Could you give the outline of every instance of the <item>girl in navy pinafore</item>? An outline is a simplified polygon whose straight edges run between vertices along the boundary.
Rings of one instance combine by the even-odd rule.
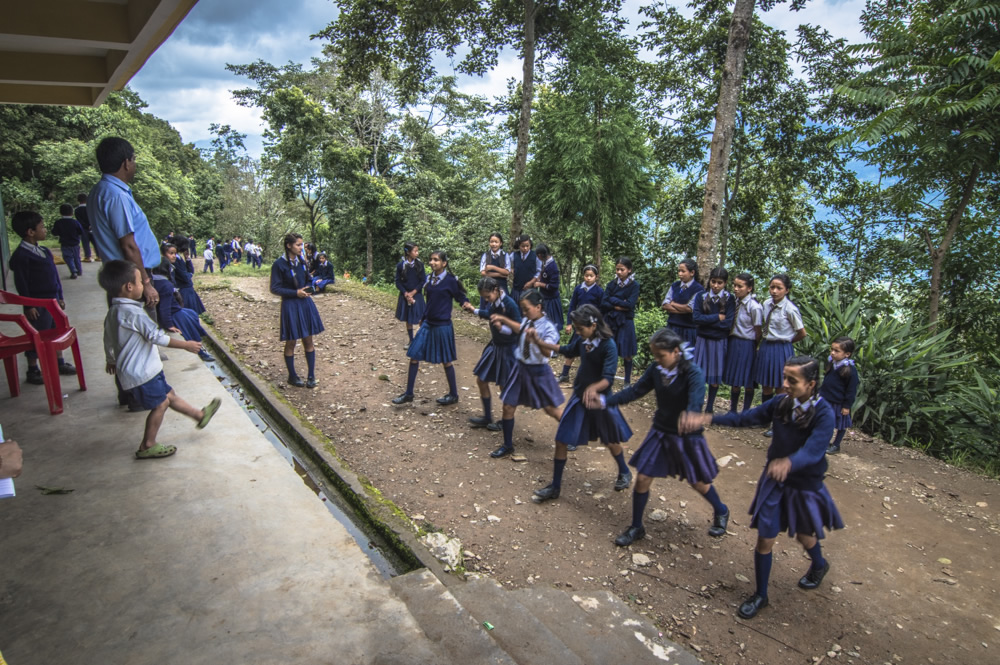
[[[564,316],[561,302],[560,285],[560,271],[547,245],[540,243],[535,250],[536,255],[542,263],[542,267],[534,279],[528,282],[528,288],[536,288],[542,296],[545,315],[560,331],[564,325]]]
[[[511,271],[511,255],[503,250],[503,239],[500,233],[492,233],[489,238],[489,249],[480,256],[480,273],[482,277],[490,277],[497,281],[502,291],[506,294],[511,294],[509,279]],[[484,308],[484,303],[480,301],[480,308]]]
[[[828,455],[839,453],[841,444],[847,429],[852,426],[851,409],[856,398],[859,382],[859,376],[852,356],[856,347],[855,342],[850,337],[842,336],[832,342],[826,373],[819,394],[829,402],[834,412],[836,436],[826,451]]]
[[[590,441],[598,439],[606,446],[617,464],[618,473],[614,486],[615,491],[623,491],[631,485],[632,475],[624,459],[623,445],[633,433],[616,406],[600,409],[599,396],[610,394],[617,367],[618,351],[610,329],[604,321],[598,309],[592,305],[585,305],[571,313],[571,321],[578,335],[576,343],[561,346],[535,341],[540,348],[558,352],[565,356],[579,357],[581,361],[573,386],[573,393],[563,410],[555,437],[552,483],[535,491],[532,499],[537,503],[559,498],[562,477],[570,447],[585,445]]]
[[[391,400],[396,405],[414,401],[413,391],[420,361],[443,364],[449,387],[449,394],[437,399],[439,405],[450,405],[458,402],[457,383],[453,364],[457,357],[452,319],[452,299],[468,310],[473,309],[460,282],[447,270],[448,258],[445,252],[439,250],[431,253],[430,264],[432,271],[425,286],[426,308],[423,320],[407,352],[410,361],[406,392]]]
[[[812,560],[809,570],[799,581],[799,587],[808,590],[817,588],[831,567],[823,557],[820,542],[826,530],[843,528],[844,524],[834,502],[823,481],[827,469],[826,450],[834,429],[834,415],[829,403],[818,394],[819,363],[809,355],[788,359],[784,367],[783,387],[786,393],[744,413],[730,412],[719,416],[703,415],[690,418],[691,428],[714,422],[721,425],[745,427],[763,425],[773,421],[773,438],[767,452],[767,464],[758,482],[755,496],[750,507],[751,527],[757,529],[758,537],[754,555],[756,590],[739,608],[738,613],[742,618],[750,619],[768,604],[768,585],[772,563],[772,549],[779,533],[783,531],[798,539]]]
[[[335,284],[335,274],[333,265],[329,261],[326,252],[319,252],[317,255],[317,261],[316,266],[312,274],[312,286],[315,293],[322,293],[328,285]]]
[[[537,276],[542,267],[541,262],[532,248],[533,244],[529,235],[522,235],[515,238],[514,245],[517,250],[510,255],[511,268],[510,272],[512,284],[510,294],[515,301],[519,303],[523,293],[527,288],[527,284]]]
[[[395,284],[399,294],[397,301],[396,318],[406,324],[409,341],[413,341],[413,326],[418,325],[424,316],[425,308],[424,296],[421,291],[427,280],[423,264],[419,259],[419,248],[415,243],[404,243],[404,254],[402,260],[396,265]]]
[[[623,359],[625,385],[630,384],[634,357],[638,349],[634,320],[635,310],[638,302],[640,287],[633,277],[633,265],[631,259],[623,256],[618,258],[616,265],[616,279],[609,282],[605,288],[600,307],[601,313],[613,333],[618,355]]]
[[[575,288],[567,309],[570,314],[582,305],[590,304],[600,308],[604,292],[603,288],[597,283],[599,274],[597,268],[590,263],[583,268],[583,283]],[[570,370],[575,359],[566,357],[559,379],[559,383],[568,383]],[[571,334],[568,344],[572,344],[578,336],[576,334],[571,323],[568,323],[563,332]]]
[[[710,291],[700,291],[692,302],[692,316],[697,326],[697,341],[694,352],[695,363],[702,369],[709,386],[708,396],[705,407],[705,412],[712,413],[719,386],[723,376],[728,348],[728,340],[735,317],[736,304],[735,299],[725,288],[728,281],[728,270],[717,266],[711,273],[709,281]]]
[[[730,513],[712,484],[718,473],[718,467],[701,430],[680,435],[678,431],[679,419],[683,413],[700,413],[704,394],[705,379],[701,368],[691,361],[691,348],[672,330],[663,327],[649,339],[650,352],[654,360],[638,382],[603,400],[605,406],[616,406],[637,400],[651,391],[655,391],[657,407],[650,432],[628,463],[637,469],[638,476],[633,493],[633,522],[615,541],[616,545],[624,547],[645,536],[642,516],[648,501],[650,488],[654,478],[674,477],[686,481],[712,505],[714,514],[709,536],[720,537],[725,534]]]
[[[161,246],[161,252],[164,252],[173,267],[173,277],[175,285],[183,300],[184,307],[193,311],[199,315],[204,312],[205,308],[193,285],[193,265],[190,265],[190,259],[186,257],[180,258],[180,254],[186,254],[189,246],[186,238],[179,236],[176,248],[171,254],[164,249],[170,245]]]
[[[678,280],[674,282],[668,290],[661,304],[661,308],[668,313],[667,326],[678,334],[694,348],[697,344],[697,325],[692,316],[691,302],[697,294],[704,291],[704,287],[700,284],[697,263],[691,259],[685,259],[679,263],[677,272]]]
[[[736,308],[733,327],[729,337],[726,361],[722,382],[731,387],[731,398],[730,411],[736,411],[740,397],[741,389],[745,388],[743,411],[747,411],[752,405],[756,382],[755,373],[757,346],[762,334],[763,313],[761,304],[753,297],[754,279],[749,273],[740,273],[733,280],[733,292],[736,302]]]
[[[316,387],[314,335],[323,332],[324,327],[313,299],[306,289],[312,283],[303,254],[302,236],[294,232],[285,236],[283,241],[284,251],[282,256],[276,259],[272,265],[270,285],[270,292],[282,298],[280,316],[280,338],[284,343],[284,358],[288,372],[288,383],[295,387]],[[302,340],[308,367],[308,376],[304,383],[294,369],[294,352],[298,339]]]
[[[506,386],[516,361],[514,350],[518,340],[516,332],[504,325],[498,317],[510,319],[520,318],[517,304],[503,291],[499,281],[491,277],[483,277],[478,284],[481,306],[473,311],[477,316],[491,321],[490,329],[491,337],[473,371],[476,376],[484,411],[484,416],[469,418],[472,427],[485,427],[491,431],[501,431],[501,425],[492,420],[491,397],[489,384],[493,383],[502,389]]]

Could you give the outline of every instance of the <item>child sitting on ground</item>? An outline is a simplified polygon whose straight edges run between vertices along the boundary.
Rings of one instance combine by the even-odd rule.
[[[208,424],[221,404],[221,399],[215,398],[203,409],[196,409],[178,396],[166,382],[156,345],[182,349],[197,354],[201,349],[200,342],[173,339],[161,330],[145,311],[142,304],[143,286],[140,271],[132,262],[119,260],[105,262],[99,276],[100,286],[114,299],[105,320],[104,344],[106,355],[106,372],[117,376],[123,389],[132,395],[138,405],[151,411],[146,421],[143,439],[135,455],[137,459],[149,459],[166,457],[176,453],[176,446],[157,443],[156,438],[165,413],[168,407],[197,421],[197,428],[202,429]]]

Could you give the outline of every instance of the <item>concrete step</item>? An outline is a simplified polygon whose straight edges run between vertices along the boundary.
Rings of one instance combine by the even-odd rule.
[[[537,663],[548,665],[584,665],[584,661],[561,639],[561,635],[550,630],[546,623],[519,602],[516,597],[490,578],[482,578],[452,585],[449,589],[457,599],[481,624],[486,621],[494,626],[489,635],[520,665],[533,665]]]
[[[399,598],[406,604],[415,620],[427,636],[453,665],[516,665],[515,661],[494,641],[476,618],[456,600],[455,596],[427,568],[393,578],[389,584]]]

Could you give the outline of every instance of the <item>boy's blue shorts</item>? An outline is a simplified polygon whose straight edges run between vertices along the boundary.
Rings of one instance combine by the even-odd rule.
[[[168,394],[172,391],[172,387],[166,382],[164,373],[162,371],[144,384],[128,390],[137,404],[145,410],[151,410],[161,405],[167,398]]]

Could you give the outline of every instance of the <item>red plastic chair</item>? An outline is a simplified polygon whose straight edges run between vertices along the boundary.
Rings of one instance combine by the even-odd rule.
[[[12,320],[18,323],[25,332],[25,336],[10,339],[20,340],[25,337],[31,340],[33,349],[37,352],[51,415],[57,415],[63,413],[63,404],[60,379],[58,369],[57,352],[71,347],[76,367],[80,390],[85,391],[86,385],[76,331],[69,323],[68,318],[55,299],[28,298],[0,290],[0,305],[6,304],[46,309],[52,317],[55,324],[54,329],[39,331],[31,326],[25,315],[0,315],[5,320]],[[7,371],[9,386],[13,389],[10,376],[13,368],[15,381],[17,377],[16,360],[9,364],[5,358],[5,367]]]
[[[11,398],[20,396],[20,388],[17,361],[17,354],[35,349],[35,343],[28,330],[32,328],[24,315],[0,314],[0,321],[16,322],[26,334],[14,337],[7,336],[0,332],[0,357],[3,361],[7,378]]]

